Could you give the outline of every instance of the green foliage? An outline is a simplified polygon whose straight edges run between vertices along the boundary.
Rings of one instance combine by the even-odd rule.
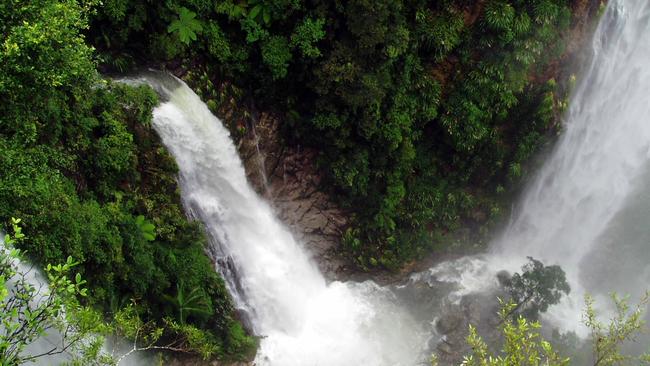
[[[511,4],[507,1],[497,0],[488,1],[486,7],[485,5],[484,15],[486,26],[490,29],[496,31],[502,31],[509,30],[513,25],[515,17],[515,10]]]
[[[598,320],[598,315],[594,307],[594,301],[590,296],[586,296],[585,300],[586,306],[584,312],[583,320],[586,326],[590,328],[593,350],[593,366],[608,366],[628,364],[632,361],[636,361],[639,364],[646,364],[650,363],[650,352],[639,356],[634,356],[623,354],[621,350],[625,343],[629,341],[634,340],[637,335],[645,330],[645,325],[644,315],[649,299],[649,295],[647,292],[642,299],[635,306],[631,308],[628,302],[628,298],[620,298],[615,294],[611,295],[616,309],[615,314],[607,325]]]
[[[233,55],[230,45],[230,43],[227,37],[217,23],[209,23],[205,32],[207,40],[208,47],[207,49],[210,55],[215,58],[224,63],[228,61]]]
[[[246,15],[246,3],[241,2],[239,3],[235,3],[231,1],[223,1],[219,2],[215,5],[215,9],[217,13],[224,14],[228,16],[229,20],[239,19]]]
[[[139,227],[141,233],[144,239],[148,241],[154,241],[156,236],[155,231],[155,225],[145,219],[143,215],[138,215],[135,220],[135,224]]]
[[[416,16],[416,34],[423,50],[432,52],[435,61],[441,61],[462,42],[462,32],[465,26],[462,13],[451,8],[450,11],[439,13],[427,8],[417,9]]]
[[[174,305],[178,312],[178,320],[181,325],[185,324],[189,314],[208,315],[212,312],[211,311],[205,298],[198,288],[194,288],[188,291],[180,282],[176,287],[176,295],[172,297],[173,296],[164,295],[165,299]]]
[[[248,14],[248,17],[258,22],[263,23],[268,25],[271,21],[271,8],[269,4],[262,0],[251,0],[250,2],[251,8]]]
[[[144,321],[136,304],[132,303],[115,313],[111,328],[113,333],[131,341],[132,346],[124,353],[116,357],[116,365],[133,353],[151,351],[165,351],[180,352],[199,355],[205,360],[223,353],[222,346],[218,339],[213,335],[194,326],[186,324],[180,324],[166,317],[160,325],[153,322]]]
[[[314,58],[322,55],[321,51],[314,45],[325,37],[325,32],[323,28],[325,21],[322,19],[318,19],[314,20],[309,18],[305,18],[302,23],[296,26],[296,28],[291,36],[291,45],[298,48],[304,57],[309,58]]]
[[[0,364],[10,366],[25,364],[43,357],[65,353],[81,358],[104,359],[98,355],[103,339],[99,334],[105,331],[106,327],[97,313],[79,304],[77,297],[87,297],[86,281],[78,273],[72,277],[72,269],[79,264],[69,257],[62,264],[46,266],[45,271],[47,278],[47,283],[29,273],[33,270],[20,267],[21,253],[13,246],[28,239],[23,235],[19,219],[11,218],[12,234],[6,234],[0,252],[0,285],[3,291],[0,300],[0,323],[3,327],[0,331]],[[32,354],[25,352],[27,347],[40,337],[56,331],[61,338],[60,342],[51,342],[51,347],[40,354]]]
[[[503,341],[501,350],[496,355],[479,335],[474,327],[470,325],[467,343],[472,348],[472,352],[464,358],[462,365],[469,366],[555,366],[575,364],[576,359],[561,357],[551,344],[541,336],[540,331],[541,326],[539,322],[532,322],[521,316],[514,318],[510,316],[515,312],[518,305],[513,302],[503,303],[499,313],[501,320],[500,326]],[[586,296],[583,322],[591,330],[591,337],[587,340],[593,347],[593,356],[591,360],[582,359],[581,364],[597,366],[607,366],[650,363],[650,354],[632,355],[623,353],[622,349],[625,344],[636,339],[639,334],[645,331],[644,313],[648,302],[647,293],[634,307],[630,307],[627,300],[612,294],[616,309],[613,317],[606,324],[600,321],[594,307],[594,301],[590,296]],[[578,347],[578,341],[573,340],[574,347]],[[437,365],[435,357],[432,365]]]
[[[177,323],[166,319],[165,324],[169,330],[182,338],[183,347],[193,351],[199,355],[205,360],[222,353],[222,347],[212,334],[208,333],[190,325]]]
[[[107,313],[117,311],[132,299],[137,299],[145,322],[162,323],[164,318],[176,316],[177,310],[165,300],[163,295],[173,293],[178,282],[200,293],[209,312],[184,314],[185,325],[210,330],[212,336],[224,345],[219,352],[236,355],[243,351],[229,345],[243,340],[230,340],[232,329],[238,329],[230,299],[223,282],[204,253],[206,238],[198,224],[188,222],[183,212],[176,181],[177,167],[151,127],[152,109],[158,102],[155,92],[147,86],[134,87],[102,80],[96,71],[93,50],[86,42],[82,33],[87,31],[87,16],[95,2],[38,0],[27,2],[13,2],[9,8],[0,6],[0,23],[3,31],[5,46],[0,49],[0,95],[6,103],[0,104],[0,213],[0,222],[9,223],[12,216],[20,216],[26,224],[24,231],[31,239],[16,243],[36,264],[63,263],[71,256],[80,262],[75,268],[87,283],[89,292],[79,301]],[[130,32],[143,28],[149,9],[138,2],[105,1],[95,17],[111,16],[111,24],[129,23]],[[128,34],[117,32],[106,38],[113,47],[128,39]],[[161,35],[167,36],[166,21],[172,22],[173,13],[169,12],[161,20]]]
[[[3,46],[0,52],[0,97],[4,101],[0,107],[0,129],[6,134],[15,135],[29,145],[43,139],[55,140],[60,137],[61,128],[53,121],[65,117],[61,110],[77,89],[89,87],[95,76],[95,66],[91,56],[92,48],[85,43],[80,31],[87,27],[86,13],[83,7],[74,0],[60,2],[44,1],[23,2],[0,10],[0,18],[2,22]]]
[[[546,311],[550,305],[558,304],[563,294],[567,294],[571,291],[566,279],[564,271],[557,265],[546,266],[541,262],[531,257],[528,257],[529,262],[522,267],[522,274],[516,273],[510,278],[505,280],[503,284],[505,289],[510,295],[511,299],[515,306],[512,310],[512,314],[520,314],[529,319],[537,319],[538,315]]]
[[[273,79],[279,79],[284,78],[287,74],[288,64],[292,57],[292,56],[288,41],[284,37],[278,36],[273,36],[264,42],[262,46],[262,57],[265,64],[267,65],[271,72]]]
[[[168,33],[177,33],[180,40],[187,45],[196,40],[197,38],[197,33],[201,33],[203,29],[201,22],[195,18],[197,14],[184,7],[180,7],[178,14],[178,18],[171,23],[167,29]]]
[[[464,358],[462,366],[562,366],[569,365],[570,360],[562,358],[553,348],[549,342],[543,339],[539,332],[541,326],[539,322],[531,322],[522,316],[513,320],[510,316],[518,305],[511,303],[505,303],[498,314],[502,320],[501,328],[504,340],[501,352],[496,355],[490,352],[488,346],[477,333],[475,328],[470,325],[470,331],[467,341],[472,348],[472,353]]]

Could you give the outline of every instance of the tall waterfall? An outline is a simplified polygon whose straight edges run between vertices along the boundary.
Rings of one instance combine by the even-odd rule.
[[[493,241],[487,255],[444,263],[433,268],[426,275],[458,282],[463,286],[459,294],[482,290],[495,283],[495,273],[502,269],[517,271],[530,255],[548,264],[559,264],[565,271],[573,293],[559,305],[551,308],[547,317],[563,329],[581,331],[581,315],[584,293],[596,295],[599,304],[607,303],[606,294],[612,292],[636,296],[650,288],[650,109],[650,2],[646,0],[611,0],[596,31],[592,46],[592,58],[572,99],[565,120],[565,128],[555,148],[516,206],[513,218],[502,234]]]
[[[650,286],[650,201],[648,184],[650,155],[650,3],[646,0],[612,0],[602,18],[593,41],[593,56],[591,64],[573,98],[566,120],[566,128],[556,148],[523,198],[515,219],[491,249],[495,257],[510,258],[530,256],[562,265],[577,296],[585,291],[595,294],[612,291],[637,294]],[[581,298],[574,295],[574,304],[567,303],[553,314],[565,322],[575,323],[581,320],[575,309],[582,306]]]
[[[185,206],[190,214],[204,223],[211,240],[211,248],[238,307],[247,314],[254,332],[263,338],[255,364],[288,366],[319,365],[413,365],[419,363],[427,336],[390,291],[371,282],[359,283],[327,283],[301,246],[275,217],[272,210],[253,190],[247,182],[242,163],[227,130],[192,90],[179,80],[163,74],[150,74],[144,78],[167,100],[154,110],[154,126],[179,165],[179,181]]]

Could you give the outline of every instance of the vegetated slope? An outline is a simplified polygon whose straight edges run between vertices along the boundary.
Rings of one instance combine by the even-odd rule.
[[[7,223],[12,216],[22,218],[29,245],[22,249],[39,264],[62,263],[69,255],[82,263],[80,270],[89,287],[88,301],[110,315],[133,301],[145,320],[158,320],[169,317],[183,324],[192,324],[209,331],[200,335],[211,342],[216,355],[242,353],[251,343],[234,317],[231,301],[223,283],[204,253],[205,236],[198,224],[188,222],[183,212],[175,179],[177,167],[151,128],[152,109],[157,103],[157,96],[148,86],[132,87],[103,80],[96,71],[96,55],[80,33],[87,27],[87,16],[94,10],[88,2],[34,0],[29,2],[13,1],[0,6],[0,23],[2,46],[0,53],[0,209],[0,220]],[[190,309],[182,319],[178,317],[180,306]],[[192,299],[192,303],[182,302],[183,297]]]
[[[565,104],[566,90],[553,79],[570,38],[570,29],[595,13],[599,1],[540,0],[434,1],[375,0],[325,1],[268,0],[226,1],[177,0],[162,2],[106,0],[94,18],[89,36],[111,67],[125,70],[137,59],[169,61],[203,77],[199,86],[209,105],[217,109],[220,104],[254,99],[258,107],[279,113],[287,144],[312,146],[320,150],[319,164],[343,206],[353,211],[352,223],[343,239],[345,249],[361,268],[380,266],[392,268],[429,250],[433,244],[450,241],[444,236],[461,227],[472,227],[478,232],[499,217],[501,202],[526,172],[526,162],[552,134]]]

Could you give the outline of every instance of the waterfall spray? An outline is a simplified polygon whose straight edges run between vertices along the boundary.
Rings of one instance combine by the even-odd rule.
[[[606,294],[613,291],[625,294],[640,295],[650,283],[650,231],[645,213],[650,211],[650,191],[647,187],[650,157],[650,51],[650,3],[646,0],[611,0],[593,37],[592,58],[572,99],[565,120],[565,129],[555,148],[516,206],[513,218],[502,234],[492,242],[487,255],[439,265],[428,272],[429,276],[445,276],[461,285],[460,294],[481,291],[495,282],[495,274],[503,269],[517,272],[528,256],[562,267],[573,290],[570,297],[550,309],[547,318],[554,326],[584,334],[585,329],[581,324],[584,293],[596,295],[600,304],[607,303]],[[469,269],[451,274],[446,268],[463,266]]]
[[[579,330],[583,292],[597,293],[623,289],[638,293],[650,280],[649,228],[637,217],[645,212],[650,213],[650,190],[645,188],[645,178],[650,178],[650,66],[650,4],[645,0],[611,0],[593,40],[593,58],[573,98],[565,120],[566,129],[546,162],[516,206],[511,223],[491,245],[488,254],[444,263],[412,277],[419,280],[431,278],[439,282],[458,284],[459,289],[451,294],[452,301],[475,291],[482,291],[497,284],[495,274],[502,269],[518,270],[530,255],[549,264],[558,264],[563,268],[574,291],[563,303],[550,309],[548,318],[568,330]],[[431,324],[415,319],[411,310],[415,306],[399,298],[391,288],[379,286],[372,282],[327,284],[303,248],[274,216],[270,207],[249,187],[240,159],[227,131],[220,122],[184,83],[166,74],[152,73],[143,76],[144,81],[156,88],[165,101],[154,110],[154,126],[180,167],[179,180],[185,207],[191,217],[202,221],[210,238],[210,251],[241,313],[245,314],[251,329],[262,338],[256,365],[412,365],[427,361],[427,343],[431,336]],[[634,268],[603,274],[612,260],[614,270],[633,262]],[[625,261],[615,249],[617,244],[631,252]],[[602,288],[605,282],[613,288]],[[631,273],[638,275],[631,281]]]
[[[210,238],[211,252],[232,294],[237,307],[246,315],[253,332],[262,337],[256,365],[302,366],[314,364],[327,365],[413,365],[427,358],[422,351],[426,342],[426,333],[391,291],[372,282],[356,283],[327,283],[304,249],[275,217],[269,205],[256,194],[247,182],[242,164],[227,130],[192,90],[179,80],[163,73],[152,73],[143,78],[167,100],[154,110],[154,126],[179,166],[179,181],[184,204],[190,216],[203,222]]]

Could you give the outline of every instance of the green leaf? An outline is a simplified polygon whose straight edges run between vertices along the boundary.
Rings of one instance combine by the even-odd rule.
[[[259,4],[252,8],[249,14],[249,16],[251,19],[255,19],[258,15],[262,9],[262,4]]]
[[[156,237],[155,230],[155,225],[149,221],[145,219],[142,215],[136,216],[135,223],[139,228],[143,238],[148,241],[154,241]]]
[[[145,220],[143,215],[138,215],[136,218],[135,222],[138,226],[142,226],[143,222],[144,224],[144,220]]]
[[[271,20],[271,16],[270,9],[267,7],[265,7],[263,13],[263,19],[265,24],[269,24]]]
[[[200,21],[195,19],[197,14],[184,7],[181,7],[179,13],[179,18],[171,23],[168,27],[168,33],[177,33],[181,41],[187,45],[189,45],[192,41],[197,39],[197,33],[201,32],[203,28]]]

